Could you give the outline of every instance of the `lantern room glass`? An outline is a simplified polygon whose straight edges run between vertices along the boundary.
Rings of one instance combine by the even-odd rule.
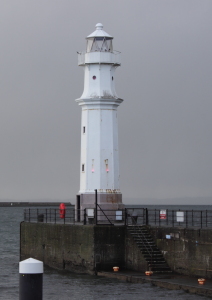
[[[103,52],[113,52],[113,49],[112,38],[104,37],[92,37],[94,38],[89,38],[87,39],[87,43],[86,52],[96,52],[94,51]]]

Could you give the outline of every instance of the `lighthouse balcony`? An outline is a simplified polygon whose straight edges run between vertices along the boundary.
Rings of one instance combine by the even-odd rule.
[[[84,52],[78,53],[78,65],[81,66],[88,64],[113,64],[118,66],[121,65],[120,60],[120,52],[116,51],[110,52],[101,52],[97,51],[99,52]]]

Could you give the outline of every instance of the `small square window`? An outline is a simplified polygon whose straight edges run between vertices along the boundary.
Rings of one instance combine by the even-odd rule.
[[[82,164],[82,172],[86,171],[85,170],[85,164]]]

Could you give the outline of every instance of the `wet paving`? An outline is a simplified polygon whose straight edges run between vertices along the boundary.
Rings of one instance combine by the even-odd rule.
[[[147,276],[141,272],[125,271],[120,272],[98,272],[98,276],[102,276],[110,278],[115,278],[124,281],[134,283],[150,283],[154,286],[160,287],[172,290],[182,290],[189,293],[194,294],[207,296],[212,298],[212,279],[206,279],[203,285],[199,284],[198,279],[201,277],[191,277],[183,275],[173,274],[154,274],[151,276]]]

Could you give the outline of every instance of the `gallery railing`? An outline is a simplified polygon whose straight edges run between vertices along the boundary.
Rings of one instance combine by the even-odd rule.
[[[28,208],[24,210],[24,222],[35,222],[67,224],[82,224],[87,225],[91,224],[96,225],[146,225],[162,227],[183,227],[212,228],[212,210],[180,210],[136,208],[127,208],[120,210],[103,210],[98,204],[97,207],[81,210],[76,210],[73,208],[67,208],[63,210],[55,208]]]

